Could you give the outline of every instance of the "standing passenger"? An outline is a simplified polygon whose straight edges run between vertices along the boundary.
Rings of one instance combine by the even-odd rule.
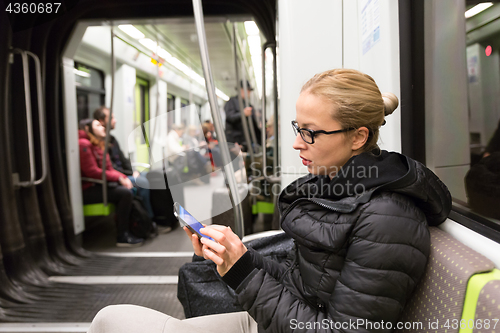
[[[295,181],[283,190],[278,200],[282,229],[294,239],[295,247],[288,261],[282,264],[264,257],[252,249],[248,249],[228,227],[214,225],[201,229],[201,233],[211,237],[218,242],[204,238],[200,240],[185,228],[192,241],[195,253],[213,261],[222,279],[236,292],[238,301],[246,312],[241,312],[179,320],[145,308],[130,306],[111,306],[101,311],[94,320],[89,332],[224,332],[390,332],[390,329],[374,330],[383,322],[395,325],[412,293],[424,273],[430,250],[430,237],[428,226],[440,225],[451,211],[451,196],[445,185],[424,165],[398,153],[382,151],[377,146],[379,129],[398,104],[396,96],[389,94],[382,95],[372,77],[355,70],[337,69],[317,74],[304,85],[296,104],[296,119],[291,122],[296,137],[293,146],[310,174]],[[147,318],[148,328],[143,328],[135,318]]]
[[[238,96],[233,96],[225,104],[224,108],[226,115],[226,126],[225,130],[226,134],[226,139],[228,143],[237,143],[243,146],[243,151],[248,151],[248,143],[246,142],[243,130],[243,125],[241,119],[241,115]],[[256,116],[257,116],[252,105],[248,104],[249,106],[243,109],[245,116],[250,117],[251,121],[253,122],[256,136],[259,144],[261,140],[261,133]],[[240,94],[243,101],[245,101],[245,91],[243,85],[243,80],[240,83]],[[247,80],[247,88],[248,86],[247,95],[249,99],[253,89]]]

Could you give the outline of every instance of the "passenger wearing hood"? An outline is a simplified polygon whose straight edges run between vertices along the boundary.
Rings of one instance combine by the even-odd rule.
[[[196,254],[214,262],[221,277],[236,292],[238,301],[246,312],[224,315],[225,325],[211,326],[219,321],[212,316],[181,321],[164,315],[156,315],[157,320],[165,324],[160,332],[171,332],[180,328],[185,332],[392,332],[407,302],[424,273],[430,250],[429,225],[438,225],[446,219],[451,209],[451,196],[445,185],[428,169],[420,163],[398,153],[382,151],[377,146],[379,129],[385,122],[384,118],[397,108],[398,100],[394,94],[381,94],[375,82],[371,77],[356,70],[336,69],[317,74],[304,85],[296,104],[296,118],[291,124],[296,136],[293,145],[310,174],[295,181],[283,190],[278,199],[282,230],[294,239],[295,248],[284,265],[265,258],[245,245],[228,227],[214,225],[201,229],[202,233],[216,240],[199,239],[186,229]],[[111,328],[110,316],[117,308],[110,308],[97,316],[90,332],[101,332],[96,328],[103,325]],[[121,323],[126,332],[134,332],[134,325]],[[129,312],[145,310],[129,308]]]

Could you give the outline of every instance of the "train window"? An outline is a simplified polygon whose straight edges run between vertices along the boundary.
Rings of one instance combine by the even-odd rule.
[[[467,136],[470,154],[470,168],[466,173],[462,188],[465,186],[465,198],[454,198],[454,201],[460,212],[474,218],[479,223],[500,232],[500,177],[500,112],[498,95],[500,95],[500,29],[491,23],[490,16],[500,14],[500,4],[496,4],[486,10],[472,17],[466,19],[466,62],[468,77],[468,128],[469,132]]]
[[[171,111],[175,109],[175,96],[169,93],[167,95],[167,111]]]
[[[185,106],[189,105],[189,101],[185,99],[181,98],[181,108],[185,107]]]
[[[75,62],[75,68],[74,68],[77,99],[78,120],[92,117],[93,111],[105,103],[104,75],[102,71],[80,63]]]
[[[175,122],[175,112],[169,112],[172,111],[175,109],[175,96],[169,93],[167,95],[167,128],[170,129]]]

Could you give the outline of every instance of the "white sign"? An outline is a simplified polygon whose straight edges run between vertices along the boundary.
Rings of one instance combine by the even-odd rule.
[[[362,0],[360,8],[361,35],[362,47],[362,55],[366,54],[380,39],[380,11],[379,0]]]

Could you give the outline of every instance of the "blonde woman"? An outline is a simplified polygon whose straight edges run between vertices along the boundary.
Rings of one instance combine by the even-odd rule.
[[[445,220],[451,208],[451,197],[445,185],[425,166],[401,154],[379,150],[377,146],[379,129],[399,104],[394,94],[381,94],[372,77],[355,70],[335,69],[316,75],[305,84],[296,103],[296,117],[291,124],[296,136],[293,146],[310,174],[297,180],[282,191],[279,200],[282,229],[295,240],[295,248],[285,265],[264,259],[259,253],[247,248],[229,228],[222,226],[212,226],[201,229],[202,233],[213,238],[216,242],[203,238],[199,240],[187,230],[196,254],[214,261],[223,280],[236,291],[238,300],[245,312],[196,318],[181,321],[159,313],[155,320],[164,324],[157,332],[277,332],[351,332],[392,331],[406,303],[423,274],[430,249],[429,225],[438,225]],[[118,324],[115,314],[126,309],[110,307],[104,310],[102,316],[98,315],[93,327],[109,325]],[[142,308],[129,307],[126,311],[146,311]],[[225,320],[226,324],[220,326],[220,320]],[[121,332],[134,332],[125,329]]]

